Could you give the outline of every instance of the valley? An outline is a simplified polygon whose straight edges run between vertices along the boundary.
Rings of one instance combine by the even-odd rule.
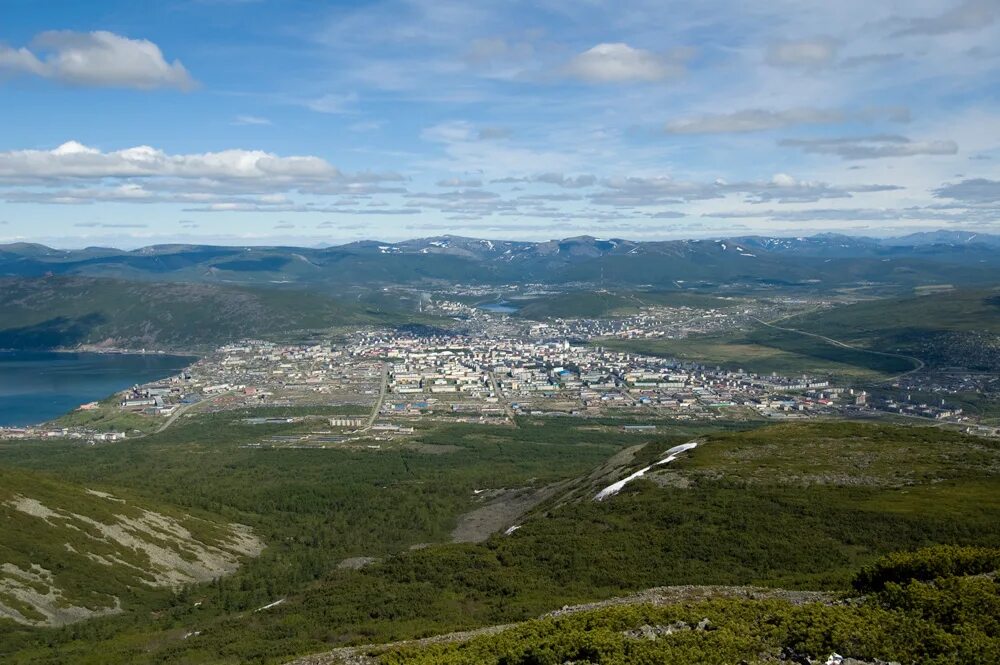
[[[996,288],[973,284],[917,289],[914,282],[846,283],[834,288],[750,280],[732,288],[532,281],[444,283],[437,278],[340,285],[239,283],[161,272],[156,280],[73,274],[7,278],[3,340],[32,349],[195,350],[198,357],[180,371],[124,390],[45,423],[0,430],[0,506],[6,523],[0,590],[0,659],[14,663],[247,663],[559,662],[584,658],[611,663],[664,658],[824,658],[844,649],[859,659],[908,659],[915,650],[998,649],[985,611],[961,626],[907,612],[936,586],[914,578],[905,599],[855,585],[860,572],[894,553],[956,546],[992,562],[1000,516]],[[627,261],[651,249],[632,244],[620,260],[615,246],[578,240],[522,251],[563,253],[559,270],[582,270],[580,261]],[[711,251],[808,251],[743,239]],[[975,599],[990,597],[977,579],[958,570],[950,583]],[[236,263],[250,274],[285,263]],[[454,261],[497,261],[467,251]],[[913,639],[899,626],[925,621]],[[902,252],[879,244],[864,253]]]

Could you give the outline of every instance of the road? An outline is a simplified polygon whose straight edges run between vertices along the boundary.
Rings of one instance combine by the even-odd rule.
[[[502,407],[507,417],[516,427],[517,421],[511,407],[500,391],[498,383],[493,372],[491,370],[488,374],[492,392],[498,398],[498,402]]]
[[[380,412],[384,402],[388,387],[389,375],[389,363],[383,362],[382,375],[379,395],[365,426],[360,431],[368,430],[372,427]]]
[[[825,342],[838,347],[870,354],[904,359],[917,363],[914,368],[894,376],[884,379],[883,382],[893,381],[910,374],[919,371],[924,368],[925,364],[921,359],[907,355],[888,352],[876,351],[851,345],[843,342],[823,335],[775,325],[773,323],[765,321],[755,317],[750,317],[759,323],[770,328],[783,331],[796,333],[802,335],[820,339]]]
[[[232,394],[238,391],[231,390],[197,402],[182,405],[177,408],[158,429],[154,430],[154,434],[158,434],[164,431],[176,421],[181,416],[187,412],[198,406],[209,402],[216,398]]]

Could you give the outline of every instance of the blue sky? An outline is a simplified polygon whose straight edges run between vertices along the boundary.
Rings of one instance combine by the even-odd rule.
[[[640,239],[824,232],[885,235],[940,228],[1000,231],[1000,4],[997,0],[821,1],[506,1],[398,0],[355,2],[276,0],[166,0],[159,2],[3,0],[0,63],[0,241],[32,240],[65,247],[107,244],[131,247],[163,242],[320,244],[371,238],[390,240],[450,233],[487,238],[545,239],[585,234]]]

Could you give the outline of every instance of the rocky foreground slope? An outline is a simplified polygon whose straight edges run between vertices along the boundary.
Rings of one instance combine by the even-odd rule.
[[[124,599],[145,589],[176,588],[190,583],[207,581],[237,570],[243,557],[257,556],[264,546],[248,527],[192,516],[168,507],[148,506],[101,491],[90,489],[19,471],[0,471],[0,616],[25,625],[57,626],[121,610]]]

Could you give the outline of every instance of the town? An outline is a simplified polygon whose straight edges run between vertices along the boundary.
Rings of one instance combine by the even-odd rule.
[[[771,420],[791,420],[822,417],[909,417],[956,425],[981,434],[996,435],[995,428],[978,426],[972,417],[948,403],[946,395],[929,402],[906,392],[923,379],[915,376],[875,394],[849,385],[833,385],[828,377],[767,375],[609,349],[597,343],[572,343],[545,324],[532,324],[524,334],[511,335],[505,317],[489,316],[500,324],[475,335],[435,331],[424,334],[372,329],[358,331],[340,343],[285,344],[252,339],[223,346],[174,377],[125,390],[109,402],[82,404],[80,411],[108,409],[147,417],[152,431],[161,431],[187,414],[294,407],[305,415],[246,418],[248,424],[305,423],[305,429],[246,444],[252,447],[324,447],[389,441],[414,434],[416,425],[465,422],[511,427],[524,417],[615,418],[625,431],[650,431],[667,422]],[[0,429],[0,438],[68,438],[97,443],[120,440],[149,431],[100,431],[84,426],[56,424]]]

